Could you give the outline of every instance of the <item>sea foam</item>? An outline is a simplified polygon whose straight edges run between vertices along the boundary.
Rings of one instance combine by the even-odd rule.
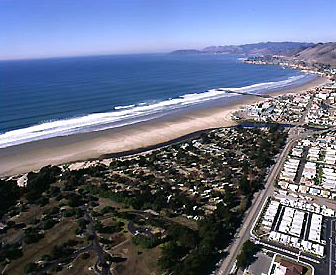
[[[21,129],[9,131],[0,135],[0,148],[4,148],[29,142],[60,136],[66,136],[74,134],[97,131],[114,128],[132,124],[143,121],[147,121],[156,118],[161,117],[173,111],[180,110],[189,106],[193,106],[208,102],[208,103],[220,99],[231,98],[238,95],[225,92],[228,90],[235,92],[245,92],[258,94],[296,84],[303,80],[308,75],[302,74],[303,75],[293,76],[285,80],[274,82],[259,83],[239,88],[221,88],[213,89],[200,93],[191,93],[183,95],[179,97],[150,103],[142,102],[137,104],[115,107],[113,112],[97,113],[89,114],[84,116],[46,122]]]

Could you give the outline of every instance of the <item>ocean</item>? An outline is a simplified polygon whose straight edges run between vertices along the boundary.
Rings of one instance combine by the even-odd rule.
[[[285,87],[299,85],[312,80],[315,76],[292,68],[270,65],[255,65],[241,62],[242,56],[232,55],[194,55],[144,54],[142,55],[119,55],[6,61],[0,61],[0,87],[1,91],[0,110],[0,148],[3,148],[41,139],[119,127],[178,113],[213,106],[228,104],[241,98],[243,96],[212,90],[219,88],[255,93],[264,93],[271,90],[281,89]]]

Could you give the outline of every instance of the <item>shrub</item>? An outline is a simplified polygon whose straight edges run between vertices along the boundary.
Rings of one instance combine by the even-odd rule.
[[[86,252],[86,253],[83,254],[82,257],[83,260],[88,259],[90,256],[90,254]]]
[[[56,220],[50,219],[51,220],[47,220],[44,224],[43,228],[44,230],[48,230],[52,228],[57,222]]]
[[[35,272],[39,271],[38,270],[38,265],[35,263],[31,262],[27,264],[24,267],[24,273],[27,274]]]

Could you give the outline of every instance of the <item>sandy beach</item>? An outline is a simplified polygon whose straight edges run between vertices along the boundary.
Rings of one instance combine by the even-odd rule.
[[[194,132],[206,129],[231,126],[235,124],[231,117],[232,112],[239,110],[243,106],[264,100],[266,99],[254,96],[245,96],[244,99],[237,101],[232,105],[205,109],[175,117],[168,117],[150,122],[136,124],[115,129],[101,131],[47,139],[0,149],[0,155],[1,159],[0,172],[0,176],[7,176],[19,174],[35,170],[50,164],[54,165],[100,157],[101,155],[138,149],[169,141]],[[310,82],[296,87],[272,92],[268,93],[274,96],[289,93],[299,93],[327,83],[329,79],[323,78],[316,78]]]

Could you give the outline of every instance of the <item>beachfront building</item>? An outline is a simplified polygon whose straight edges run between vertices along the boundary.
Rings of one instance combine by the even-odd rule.
[[[302,94],[288,94],[276,97],[261,103],[256,103],[252,105],[248,106],[234,114],[235,119],[248,119],[260,122],[272,122],[294,124],[300,121],[303,114],[307,111],[304,122],[307,125],[322,127],[335,126],[336,124],[336,90],[327,85],[322,86],[324,87],[317,88]]]
[[[327,86],[322,89],[314,94],[312,105],[305,119],[305,123],[310,125],[327,126],[336,126],[336,92],[332,89]],[[332,92],[329,91],[332,90]]]

